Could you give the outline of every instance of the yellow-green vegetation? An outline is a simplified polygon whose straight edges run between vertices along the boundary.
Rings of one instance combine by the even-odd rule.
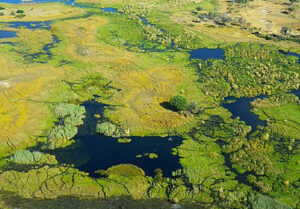
[[[185,0],[129,0],[76,0],[76,3],[93,3],[84,8],[56,3],[34,4],[0,4],[1,11],[0,22],[23,21],[42,21],[51,20],[50,29],[9,28],[7,24],[1,24],[1,28],[16,31],[17,37],[8,39],[12,44],[0,44],[0,186],[0,190],[12,197],[49,199],[65,196],[94,199],[127,196],[137,199],[156,198],[168,200],[173,203],[190,202],[212,208],[298,208],[300,199],[299,182],[299,166],[300,112],[299,99],[289,91],[300,89],[300,65],[297,57],[283,55],[279,50],[299,52],[299,38],[297,29],[299,2],[262,1],[238,2]],[[133,143],[129,136],[180,136],[184,139],[181,145],[173,149],[173,155],[179,155],[180,168],[169,177],[164,176],[164,169],[155,169],[153,176],[147,176],[142,168],[129,164],[114,165],[106,170],[99,170],[90,176],[72,165],[60,163],[58,151],[80,144],[80,134],[77,127],[89,127],[85,118],[88,112],[81,104],[87,101],[92,105],[103,103],[110,108],[99,107],[91,120],[96,120],[94,129],[83,130],[88,134],[99,133],[99,137],[112,136],[121,143]],[[266,126],[255,128],[238,118],[232,118],[230,112],[220,105],[229,96],[237,98],[258,96],[266,94],[266,98],[254,100],[251,104],[253,113],[266,122]],[[187,51],[200,47],[221,47],[225,52],[225,59],[190,60]],[[143,160],[143,156],[158,162],[162,156],[153,150],[137,156],[135,160]],[[99,7],[116,7],[120,12],[104,12]],[[0,208],[7,203],[0,201]],[[280,13],[283,9],[290,14]],[[286,8],[288,3],[294,9]]]
[[[17,41],[17,45],[15,48],[16,51],[21,54],[32,54],[37,53],[42,51],[44,46],[51,43],[53,38],[50,31],[46,30],[35,30],[25,29],[21,29],[18,31],[16,43]]]

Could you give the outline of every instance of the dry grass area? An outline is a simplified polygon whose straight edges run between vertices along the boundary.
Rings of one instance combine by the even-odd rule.
[[[250,1],[246,4],[235,4],[231,7],[228,7],[228,2],[225,0],[220,0],[220,6],[222,12],[231,11],[231,17],[240,17],[244,18],[247,22],[251,23],[251,27],[261,28],[262,32],[271,34],[269,33],[280,34],[281,27],[287,26],[291,28],[293,35],[300,35],[300,8],[299,3],[294,3],[294,11],[289,14],[282,13],[289,10],[287,9],[292,6],[288,0],[276,0],[266,1],[258,0]]]
[[[5,10],[0,10],[5,14],[2,16],[0,16],[0,22],[24,21],[45,21],[59,19],[81,15],[85,13],[85,10],[81,8],[68,6],[63,4],[55,3],[32,4],[6,4],[0,3],[0,7],[1,6],[5,8]],[[16,12],[18,10],[22,10],[24,11],[26,16],[22,18],[17,18],[13,15],[11,15],[12,12]]]
[[[198,35],[203,35],[211,37],[217,41],[229,43],[247,42],[250,43],[269,44],[277,46],[287,51],[291,50],[296,51],[294,50],[299,50],[300,44],[290,41],[282,41],[278,42],[278,41],[267,40],[263,38],[258,37],[245,30],[240,29],[238,26],[234,26],[220,27],[212,23],[195,23],[192,21],[197,19],[189,12],[178,12],[173,14],[170,18],[171,21],[178,23],[185,27],[187,29],[200,34]],[[212,24],[215,27],[211,27]]]
[[[9,150],[13,150],[17,148],[27,147],[34,144],[36,139],[47,125],[47,119],[51,115],[45,102],[53,88],[54,81],[59,75],[59,73],[49,67],[37,64],[33,65],[26,65],[7,57],[2,54],[0,58],[0,64],[1,68],[0,77],[0,146],[0,155],[7,155]]]

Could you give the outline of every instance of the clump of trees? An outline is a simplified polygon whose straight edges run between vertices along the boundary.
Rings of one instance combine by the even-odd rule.
[[[290,36],[292,31],[290,27],[285,26],[281,28],[280,33],[285,36]]]
[[[185,97],[180,95],[176,95],[171,98],[169,102],[172,109],[172,110],[183,113],[187,113],[189,112],[193,114],[197,114],[201,112],[202,110],[199,106],[196,101],[193,101],[189,103]]]
[[[57,105],[56,105],[53,110],[55,116],[57,117],[58,121],[52,128],[49,132],[47,139],[47,141],[43,148],[50,149],[54,149],[60,147],[64,147],[69,145],[73,142],[72,138],[77,134],[77,126],[82,125],[85,112],[85,108],[82,106],[77,105],[73,104],[61,103]]]
[[[202,13],[198,16],[200,20],[200,21],[209,22],[214,22],[215,24],[222,25],[226,25],[227,23],[231,23],[233,20],[230,15],[231,14],[225,13],[217,13],[215,10],[214,12]]]
[[[51,155],[42,153],[43,152],[24,150],[20,150],[10,157],[9,157],[8,161],[11,163],[17,164],[28,165],[38,164],[47,163],[56,163],[55,157]]]
[[[173,110],[174,109],[176,111],[182,111],[187,109],[188,105],[187,99],[184,97],[180,95],[175,95],[177,96],[173,96],[170,100],[170,104]]]
[[[122,137],[129,136],[129,131],[124,129],[120,126],[114,124],[109,121],[101,121],[103,122],[99,122],[96,126],[96,132],[103,135],[108,136],[114,137],[117,138]]]

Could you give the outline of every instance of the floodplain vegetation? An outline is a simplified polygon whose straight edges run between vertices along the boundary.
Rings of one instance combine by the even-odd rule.
[[[22,204],[32,208],[36,205],[50,205],[63,200],[59,198],[74,198],[92,209],[96,201],[124,196],[138,200],[153,199],[153,208],[156,201],[167,200],[173,204],[192,204],[189,208],[276,208],[281,209],[300,208],[300,155],[299,151],[300,129],[300,106],[299,99],[294,92],[300,88],[300,65],[297,57],[284,54],[279,50],[299,52],[299,1],[243,1],[153,0],[131,1],[117,0],[79,0],[75,2],[90,6],[83,8],[58,3],[28,4],[0,4],[0,28],[17,32],[17,37],[0,39],[0,204],[0,208],[15,208]],[[114,165],[106,170],[97,170],[98,178],[93,178],[72,165],[59,163],[56,156],[46,151],[73,146],[78,138],[78,127],[84,124],[86,111],[82,103],[91,100],[111,106],[93,117],[98,122],[94,131],[101,135],[109,136],[122,143],[131,143],[130,136],[179,136],[183,138],[182,143],[172,153],[179,156],[181,168],[174,171],[171,177],[165,177],[163,169],[157,168],[154,176],[149,176],[139,167],[129,164]],[[251,112],[266,122],[265,126],[254,127],[237,117],[233,118],[231,113],[222,106],[227,97],[237,100],[244,97],[257,97],[251,103]],[[204,47],[221,48],[225,51],[224,59],[189,59],[189,50]],[[51,21],[50,28],[12,28],[6,23],[15,21]],[[144,153],[136,158],[145,156],[153,160],[161,157],[154,153]],[[257,12],[272,13],[263,21],[258,20]],[[105,7],[117,8],[119,12],[106,12],[99,9]]]

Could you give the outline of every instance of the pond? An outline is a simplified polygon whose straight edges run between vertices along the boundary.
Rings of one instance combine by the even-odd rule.
[[[172,149],[180,145],[182,141],[182,139],[178,137],[158,137],[154,136],[148,137],[126,137],[131,139],[131,142],[127,143],[121,143],[115,138],[98,135],[95,131],[96,124],[98,119],[93,116],[96,114],[102,115],[102,113],[105,108],[109,108],[108,106],[94,101],[84,102],[83,105],[86,109],[86,117],[84,121],[84,125],[79,128],[77,136],[73,137],[77,140],[71,147],[57,149],[49,152],[55,155],[57,159],[60,163],[72,164],[77,168],[82,171],[88,172],[93,177],[100,177],[96,174],[94,172],[98,170],[105,170],[112,166],[120,164],[133,164],[143,169],[147,175],[154,176],[155,174],[154,170],[158,168],[163,169],[163,176],[170,177],[173,173],[171,172],[181,168],[178,155],[172,154]],[[147,156],[144,156],[145,153],[154,153],[158,155],[158,158],[151,159]]]
[[[225,103],[222,104],[223,107],[227,109],[232,113],[232,117],[234,118],[238,117],[248,125],[252,127],[250,134],[251,133],[255,131],[258,125],[263,126],[267,125],[266,124],[266,121],[262,120],[260,120],[258,116],[251,111],[252,109],[250,102],[251,102],[258,98],[262,99],[265,96],[259,96],[257,97],[248,98],[244,97],[240,98],[229,97],[225,98]],[[233,102],[228,102],[231,100],[236,100]]]
[[[200,59],[205,60],[213,58],[214,59],[224,59],[224,55],[225,53],[223,49],[218,48],[212,49],[204,48],[200,48],[198,49],[192,50],[188,52],[190,55],[190,59]]]

